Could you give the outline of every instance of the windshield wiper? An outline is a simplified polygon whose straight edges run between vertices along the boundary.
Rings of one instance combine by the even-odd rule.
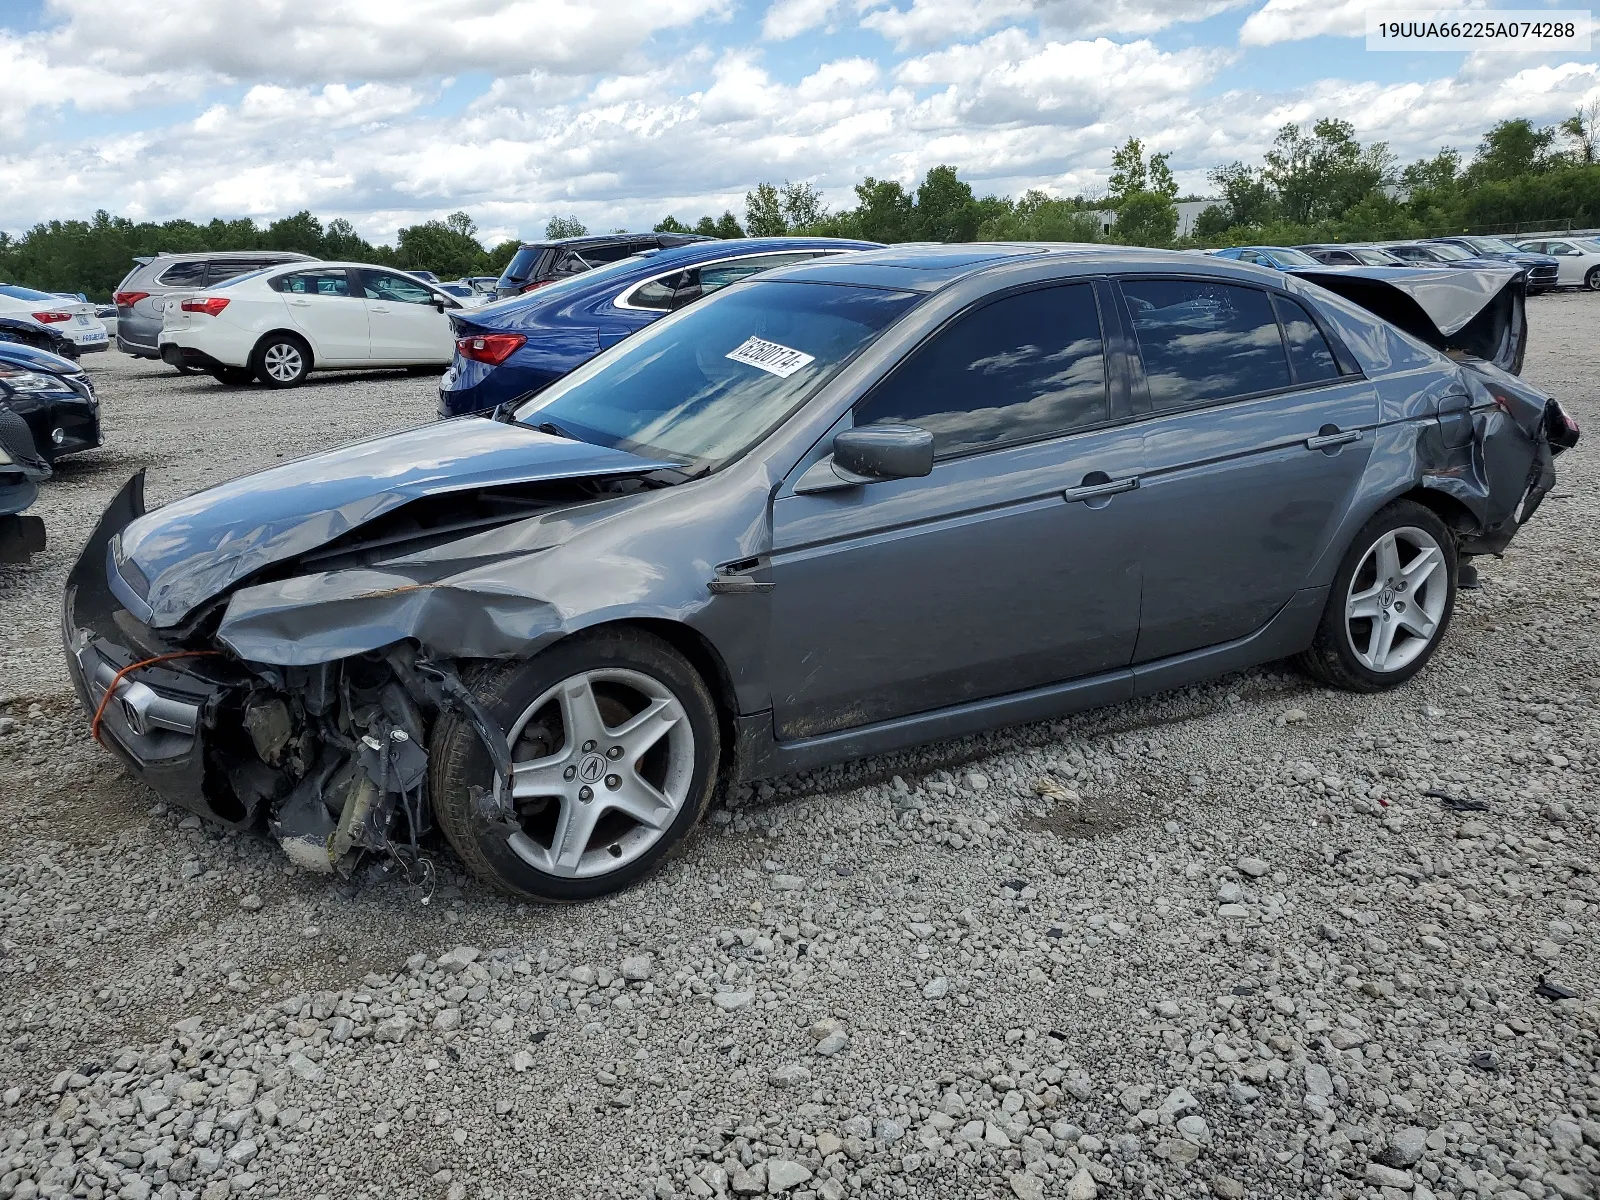
[[[567,440],[580,441],[584,440],[553,422],[547,420],[533,427],[535,431],[563,438]]]

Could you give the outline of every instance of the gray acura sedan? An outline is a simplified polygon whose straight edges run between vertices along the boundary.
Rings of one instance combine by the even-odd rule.
[[[1246,264],[1120,247],[964,245],[885,249],[773,271],[667,317],[491,419],[463,418],[350,445],[242,478],[146,513],[137,476],[109,507],[70,578],[64,601],[65,649],[96,738],[168,799],[235,826],[263,821],[297,864],[341,873],[372,852],[424,873],[435,825],[475,872],[510,893],[552,900],[585,900],[636,881],[688,835],[721,782],[766,776],[1126,699],[1292,655],[1323,683],[1364,692],[1394,687],[1421,670],[1446,633],[1464,560],[1503,549],[1553,483],[1552,458],[1579,434],[1558,403],[1492,364],[1452,358],[1317,284]],[[1501,307],[1521,338],[1521,300]]]

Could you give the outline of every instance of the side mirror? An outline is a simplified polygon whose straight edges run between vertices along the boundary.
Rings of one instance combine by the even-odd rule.
[[[929,476],[933,466],[933,435],[927,431],[911,425],[869,425],[842,431],[834,437],[832,455],[809,468],[796,484],[795,492],[805,494],[834,490],[888,480]]]

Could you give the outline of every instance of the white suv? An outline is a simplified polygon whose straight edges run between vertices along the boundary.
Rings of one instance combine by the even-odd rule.
[[[319,262],[270,267],[194,293],[164,311],[159,343],[162,359],[172,365],[204,369],[226,384],[243,385],[255,379],[272,388],[299,385],[311,370],[410,367],[442,369],[453,357],[454,335],[447,311],[463,308],[459,300],[399,269],[357,263]]]

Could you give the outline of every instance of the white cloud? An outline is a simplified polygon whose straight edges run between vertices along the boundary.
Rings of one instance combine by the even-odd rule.
[[[1042,27],[1069,36],[1104,34],[1141,34],[1155,32],[1175,24],[1201,20],[1251,0],[913,0],[909,8],[877,8],[863,17],[861,24],[893,40],[900,49],[933,45],[955,38],[973,36],[1010,21],[1036,18]],[[806,0],[786,0],[798,4]]]
[[[762,35],[767,40],[782,40],[794,37],[811,29],[828,25],[846,5],[846,0],[774,0],[763,18]]]
[[[1367,10],[1381,7],[1372,0],[1268,0],[1262,8],[1248,17],[1240,30],[1241,44],[1262,46],[1323,36],[1365,37]],[[1436,7],[1463,10],[1491,7],[1491,0],[1452,0]],[[1416,7],[1427,9],[1429,5],[1423,4]]]
[[[538,68],[583,73],[610,69],[659,31],[680,28],[727,11],[731,0],[376,0],[165,0],[122,15],[109,14],[104,0],[53,0],[52,8],[65,22],[41,40],[54,64],[90,63],[110,71],[129,73],[169,70],[175,63],[241,80],[268,78],[320,84],[330,79],[412,79],[470,70],[515,74]]]

